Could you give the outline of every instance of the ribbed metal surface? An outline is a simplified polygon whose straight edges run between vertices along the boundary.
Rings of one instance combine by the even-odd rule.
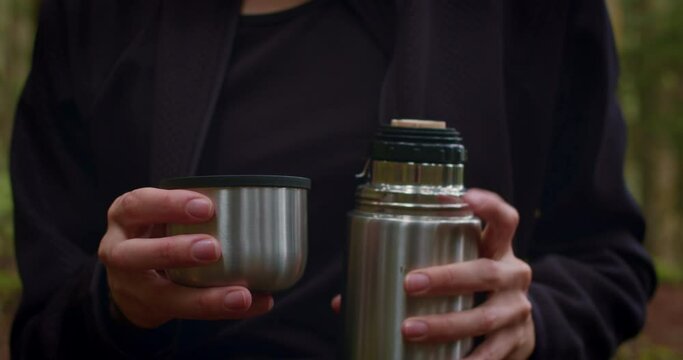
[[[372,161],[372,166],[371,170],[372,178],[372,183],[376,184],[391,185],[435,186],[442,187],[452,187],[456,184],[463,184],[464,165],[460,164],[427,164],[407,163],[383,161]]]
[[[381,161],[373,160],[369,165],[368,183],[360,185],[356,193],[356,209],[350,213],[350,226],[347,259],[347,281],[344,296],[344,344],[345,358],[350,360],[373,359],[409,360],[461,359],[470,351],[472,342],[470,338],[451,342],[412,343],[404,340],[401,333],[402,322],[411,316],[441,314],[465,310],[473,306],[472,294],[458,296],[408,297],[403,286],[405,276],[412,270],[476,259],[478,255],[478,241],[481,231],[480,219],[474,217],[462,197],[465,191],[463,184],[464,165],[460,164],[441,164]]]
[[[292,286],[303,274],[307,256],[307,190],[294,188],[244,187],[245,188],[203,189],[191,189],[209,196],[215,203],[216,217],[208,223],[187,225],[171,224],[166,228],[169,235],[202,233],[211,235],[218,239],[222,248],[222,258],[217,262],[206,266],[167,270],[170,279],[180,284],[199,287],[218,286],[241,284],[258,291],[278,291]]]
[[[472,295],[462,296],[422,298],[407,297],[403,285],[405,274],[415,269],[470,260],[477,258],[477,241],[480,231],[480,221],[472,216],[454,217],[427,217],[384,214],[355,211],[350,214],[350,239],[348,251],[347,282],[344,300],[345,332],[345,359],[412,359],[416,360],[437,359],[460,359],[471,349],[471,340],[467,339],[456,342],[441,344],[420,344],[404,342],[400,330],[403,321],[410,316],[447,313],[472,308]]]

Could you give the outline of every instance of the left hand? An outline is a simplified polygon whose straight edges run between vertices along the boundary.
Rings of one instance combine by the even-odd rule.
[[[479,292],[488,292],[488,298],[484,303],[472,309],[459,312],[412,317],[403,321],[402,330],[404,338],[411,342],[450,342],[469,337],[485,336],[485,340],[465,359],[526,359],[532,354],[535,344],[535,335],[530,303],[527,297],[532,275],[530,266],[513,255],[512,242],[519,220],[518,212],[494,193],[473,188],[467,192],[464,198],[474,213],[486,222],[479,248],[481,258],[470,261],[415,270],[406,275],[404,287],[408,295],[417,297],[436,296],[449,296]],[[341,300],[338,295],[332,302],[332,308],[339,309]]]

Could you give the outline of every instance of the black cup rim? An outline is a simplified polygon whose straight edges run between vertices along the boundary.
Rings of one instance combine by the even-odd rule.
[[[203,188],[245,187],[259,187],[298,188],[310,190],[311,186],[311,180],[304,177],[276,175],[221,175],[219,176],[197,176],[169,178],[161,180],[160,187],[166,189]]]

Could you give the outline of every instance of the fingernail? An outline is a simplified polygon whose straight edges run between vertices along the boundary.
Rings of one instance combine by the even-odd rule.
[[[424,290],[428,288],[430,284],[430,279],[427,275],[420,273],[410,274],[406,277],[405,287],[408,292],[416,292]]]
[[[205,239],[196,242],[192,245],[191,249],[191,253],[193,257],[197,260],[202,261],[209,261],[216,260],[219,256],[217,245],[216,241],[209,239]]]
[[[405,337],[412,338],[417,338],[426,335],[428,330],[428,326],[425,322],[421,321],[409,320],[404,323],[403,328],[403,333]]]
[[[224,306],[231,310],[246,310],[247,306],[248,306],[247,297],[243,290],[230,291],[232,292],[227,293],[224,299]]]
[[[198,199],[194,199],[190,201],[186,204],[186,212],[190,215],[197,218],[207,218],[211,215],[212,205],[208,200],[199,198]]]

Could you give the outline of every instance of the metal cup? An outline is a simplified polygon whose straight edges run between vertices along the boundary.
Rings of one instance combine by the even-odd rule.
[[[169,189],[185,189],[204,194],[212,200],[215,206],[215,216],[211,221],[199,224],[167,224],[167,235],[190,234],[207,234],[216,238],[221,245],[222,255],[217,262],[203,266],[167,269],[167,274],[172,281],[182,285],[197,287],[207,287],[233,285],[237,284],[245,286],[252,290],[270,292],[282,290],[292,286],[300,279],[304,272],[307,256],[307,197],[311,181],[305,178],[282,176],[210,176],[167,179],[163,181],[161,187]]]

